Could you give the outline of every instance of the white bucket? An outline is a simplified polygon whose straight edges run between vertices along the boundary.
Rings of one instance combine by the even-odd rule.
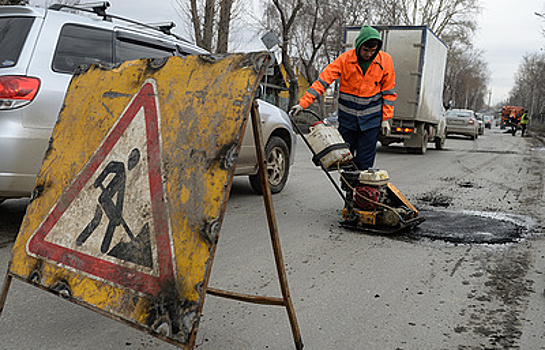
[[[326,125],[322,122],[317,122],[309,128],[310,132],[306,138],[315,153],[319,154],[327,148],[336,145],[342,145],[346,143],[339,132],[335,127]],[[320,158],[323,166],[327,169],[338,164],[343,164],[351,161],[353,157],[349,150],[348,146],[332,149]]]

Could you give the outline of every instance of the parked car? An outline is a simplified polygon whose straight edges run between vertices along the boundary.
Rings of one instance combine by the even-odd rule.
[[[108,66],[113,66],[124,61],[145,58],[156,58],[175,55],[208,54],[204,50],[172,34],[164,27],[154,27],[102,13],[110,5],[93,3],[91,8],[83,5],[52,5],[48,9],[25,6],[0,6],[0,107],[0,202],[7,198],[24,197],[30,195],[54,126],[61,108],[72,75],[78,66],[99,63]],[[269,178],[272,193],[280,192],[286,183],[294,156],[296,138],[287,114],[275,106],[262,101],[258,101],[263,130]],[[261,190],[251,124],[247,126],[237,164],[236,175],[248,175],[253,189],[257,192]]]
[[[469,136],[473,140],[477,139],[479,135],[479,125],[477,117],[474,111],[466,109],[452,109],[446,112],[446,117],[447,127],[446,131],[447,135],[455,134]]]

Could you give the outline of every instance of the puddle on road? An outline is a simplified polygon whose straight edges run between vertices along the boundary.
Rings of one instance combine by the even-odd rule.
[[[462,244],[501,244],[517,242],[530,235],[538,232],[537,222],[531,218],[500,213],[473,211],[463,211],[459,212],[443,210],[437,211],[429,211],[423,210],[419,213],[427,219],[407,235],[413,238],[426,238],[434,240],[441,240],[446,242]]]

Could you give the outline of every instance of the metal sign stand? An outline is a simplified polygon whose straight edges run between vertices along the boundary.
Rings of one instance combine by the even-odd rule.
[[[289,290],[287,277],[284,265],[277,225],[274,210],[268,177],[266,170],[266,164],[265,153],[263,143],[262,129],[256,102],[254,100],[251,110],[252,123],[260,176],[263,192],[263,196],[274,256],[282,294],[283,298],[251,295],[221,290],[209,287],[207,289],[207,293],[213,295],[245,302],[266,305],[282,306],[286,308],[288,315],[295,344],[297,350],[303,349],[303,345],[292,301]]]
[[[11,281],[13,277],[9,274],[9,267],[5,277],[3,287],[0,296],[0,316],[2,315],[2,311],[3,311],[9,288],[11,284]]]

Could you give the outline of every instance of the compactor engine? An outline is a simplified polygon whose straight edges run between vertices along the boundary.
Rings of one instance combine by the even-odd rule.
[[[388,173],[384,170],[370,169],[365,171],[357,170],[340,170],[341,188],[345,193],[346,202],[342,214],[341,224],[347,227],[384,233],[395,232],[410,226],[415,226],[423,220],[419,215],[418,210],[390,183]]]

